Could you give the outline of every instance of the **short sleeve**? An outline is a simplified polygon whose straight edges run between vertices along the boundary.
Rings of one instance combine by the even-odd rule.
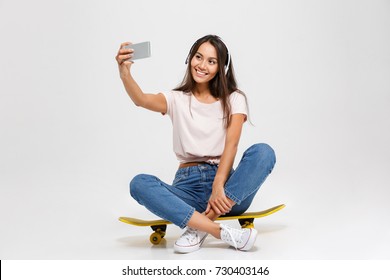
[[[173,100],[172,92],[170,91],[163,91],[162,93],[164,96],[166,100],[167,104],[167,113],[165,113],[169,116],[171,116]],[[164,113],[163,115],[165,115]]]
[[[231,114],[244,114],[247,118],[248,112],[246,97],[243,94],[236,91],[237,92],[233,92],[230,97],[231,107]]]

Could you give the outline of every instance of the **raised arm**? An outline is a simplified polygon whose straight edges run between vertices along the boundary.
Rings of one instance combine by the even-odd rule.
[[[131,74],[131,68],[133,61],[127,59],[131,59],[134,51],[131,49],[126,49],[123,47],[132,43],[126,42],[121,44],[120,48],[116,56],[116,60],[118,64],[121,79],[124,85],[126,91],[129,96],[135,105],[139,106],[152,111],[163,113],[165,114],[167,111],[167,105],[166,100],[162,93],[156,94],[152,94],[144,93],[134,79]]]

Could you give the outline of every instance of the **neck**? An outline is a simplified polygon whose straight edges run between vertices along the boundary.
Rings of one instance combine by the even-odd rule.
[[[193,92],[196,95],[202,96],[205,95],[210,95],[211,93],[209,87],[209,85],[207,84],[197,84]]]

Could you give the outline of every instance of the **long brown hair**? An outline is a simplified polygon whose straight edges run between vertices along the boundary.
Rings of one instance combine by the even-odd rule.
[[[195,55],[199,48],[203,43],[208,42],[216,49],[218,64],[218,72],[214,78],[209,83],[209,88],[212,96],[220,100],[222,105],[225,127],[229,127],[231,120],[231,107],[229,98],[230,94],[236,91],[243,94],[246,99],[245,94],[238,89],[232,61],[227,47],[220,37],[213,35],[206,35],[195,42],[191,48],[188,56],[186,62],[188,64],[186,73],[180,85],[173,90],[182,91],[186,93],[190,93],[195,90],[196,83],[191,74],[191,64],[190,62]],[[227,72],[224,70],[228,68]]]

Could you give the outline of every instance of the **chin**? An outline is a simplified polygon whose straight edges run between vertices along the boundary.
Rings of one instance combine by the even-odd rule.
[[[193,79],[196,83],[201,84],[209,83],[212,78],[212,76],[210,79],[210,76],[203,77],[199,77],[196,73],[196,71],[195,71],[191,73]]]
[[[193,77],[193,80],[198,84],[208,84],[209,82],[209,80],[201,79],[200,79],[197,77]]]

